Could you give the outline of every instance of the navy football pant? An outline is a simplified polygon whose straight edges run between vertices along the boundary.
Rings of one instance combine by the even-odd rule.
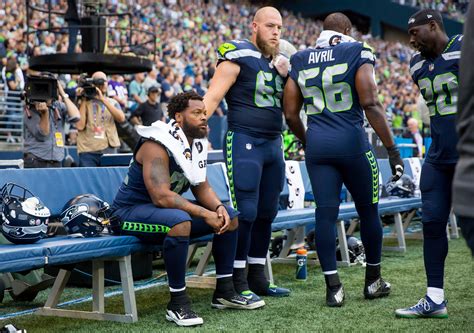
[[[185,287],[185,274],[188,245],[189,245],[189,238],[195,238],[214,233],[213,229],[205,223],[203,219],[193,218],[183,210],[160,208],[151,203],[119,208],[113,213],[121,218],[121,234],[135,236],[146,242],[163,245],[163,252],[170,288],[179,289]],[[233,273],[233,264],[237,243],[237,231],[229,231],[221,235],[214,235],[213,240],[213,255],[216,266],[216,273],[219,275],[228,275]],[[168,231],[177,224],[191,220],[191,232],[189,237],[173,237],[167,235]],[[239,213],[231,208],[226,206],[227,211],[231,219],[235,218]]]
[[[318,158],[310,156],[306,156],[306,164],[311,183],[316,205],[316,219],[315,236],[316,248],[323,272],[336,271],[336,229],[335,224],[339,210],[341,189],[343,182],[352,196],[360,219],[361,237],[366,253],[367,264],[377,265],[381,262],[382,228],[378,212],[379,186],[379,174],[377,162],[371,150],[366,153],[348,158]]]
[[[274,139],[257,138],[240,133],[228,131],[226,138],[226,161],[229,183],[234,207],[240,212],[239,223],[238,242],[236,260],[246,261],[247,257],[260,258],[265,258],[267,253],[271,235],[271,224],[278,211],[279,197],[283,188],[285,172],[285,166],[283,157],[281,137]]]
[[[452,184],[455,168],[455,164],[433,164],[426,161],[422,167],[420,186],[422,197],[423,248],[424,261],[428,287],[443,288],[444,281],[444,265],[448,250],[448,242],[446,230],[448,220],[451,209],[452,197]]]

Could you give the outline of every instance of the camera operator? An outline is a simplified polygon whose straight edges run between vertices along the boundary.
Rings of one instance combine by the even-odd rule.
[[[27,107],[24,114],[24,165],[25,168],[39,168],[60,167],[65,155],[65,126],[66,122],[74,123],[80,119],[79,111],[69,97],[64,91],[60,83],[57,83],[58,95],[56,98],[48,98],[46,102],[37,101],[31,102],[27,101]],[[61,100],[57,99],[59,96]]]
[[[120,107],[119,103],[113,99],[106,97],[107,89],[107,78],[105,73],[101,72],[97,72],[92,75],[92,82],[86,79],[81,82],[80,86],[77,90],[77,95],[81,100],[79,111],[81,118],[76,124],[78,132],[77,144],[79,157],[79,166],[88,167],[99,166],[101,156],[105,153],[116,153],[116,148],[120,147],[120,142],[115,122],[121,123],[126,120],[125,116]]]

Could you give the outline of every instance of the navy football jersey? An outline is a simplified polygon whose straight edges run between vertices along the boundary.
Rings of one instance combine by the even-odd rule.
[[[226,94],[225,98],[228,105],[228,127],[231,131],[244,133],[256,137],[261,137],[274,138],[281,135],[282,127],[282,114],[281,101],[284,82],[282,78],[271,64],[272,58],[265,58],[257,48],[249,40],[234,40],[220,45],[217,52],[218,56],[218,65],[224,61],[232,61],[240,66],[240,72],[236,81]]]
[[[138,150],[146,140],[142,138],[137,145],[134,152],[134,156],[130,163],[128,172],[122,184],[119,189],[112,206],[114,210],[121,207],[147,203],[151,203],[152,201],[143,179],[143,166],[135,160],[135,156]],[[169,154],[170,190],[180,195],[189,189],[190,185],[182,170],[176,162],[172,154],[167,150]]]
[[[410,63],[410,73],[414,81],[419,88],[429,109],[430,116],[432,143],[425,160],[432,163],[457,163],[458,155],[456,148],[457,140],[457,135],[455,125],[455,119],[457,110],[458,88],[458,75],[460,54],[463,35],[457,35],[452,37],[442,54],[434,59],[428,59],[423,57],[418,52],[413,56]]]
[[[368,151],[370,147],[363,125],[364,121],[363,109],[360,104],[355,86],[355,78],[358,68],[366,63],[375,64],[375,57],[371,48],[366,44],[358,42],[346,42],[325,48],[312,48],[301,51],[292,56],[290,62],[291,66],[290,77],[298,84],[304,99],[304,108],[308,116],[307,144],[306,155],[317,157],[343,157],[354,156]]]

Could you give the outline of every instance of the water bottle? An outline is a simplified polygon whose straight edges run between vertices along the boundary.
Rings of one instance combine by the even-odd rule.
[[[296,277],[297,280],[306,280],[307,276],[307,250],[303,248],[297,250],[296,255],[297,264]]]

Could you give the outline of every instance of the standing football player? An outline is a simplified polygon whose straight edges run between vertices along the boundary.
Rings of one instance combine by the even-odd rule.
[[[287,296],[291,292],[287,289],[278,287],[270,283],[265,276],[264,269],[271,233],[271,224],[277,214],[279,197],[284,183],[284,164],[282,148],[282,113],[281,102],[284,78],[288,75],[289,60],[279,54],[279,45],[282,26],[282,18],[278,10],[272,7],[263,7],[257,11],[253,19],[251,40],[235,40],[222,44],[218,49],[218,63],[208,91],[204,97],[204,102],[208,111],[208,117],[213,113],[224,96],[229,107],[228,120],[228,131],[226,137],[226,152],[227,170],[234,207],[240,211],[237,252],[234,264],[234,284],[237,292],[250,299],[258,299],[257,295],[272,296]],[[248,276],[245,275],[245,268],[248,260]]]
[[[404,318],[418,318],[422,317],[439,318],[448,318],[443,286],[445,261],[448,251],[448,241],[446,233],[446,227],[451,209],[452,197],[451,191],[456,162],[459,156],[456,149],[457,139],[455,120],[457,110],[458,88],[458,68],[461,50],[462,35],[458,35],[448,38],[445,31],[441,14],[434,10],[426,9],[419,11],[410,17],[408,23],[408,32],[410,36],[410,43],[418,52],[411,58],[410,71],[413,80],[419,88],[429,109],[431,121],[432,144],[423,164],[420,182],[420,187],[422,199],[423,247],[425,269],[427,277],[427,294],[415,305],[408,308],[396,310],[396,316]]]
[[[291,57],[290,76],[285,86],[284,95],[284,109],[287,122],[295,134],[306,146],[306,164],[314,195],[316,206],[316,221],[315,238],[318,255],[326,282],[326,304],[331,307],[343,306],[345,295],[336,267],[336,232],[335,223],[338,216],[342,183],[346,185],[354,199],[356,208],[360,218],[361,237],[366,253],[367,264],[363,294],[367,300],[387,296],[390,292],[390,284],[382,279],[380,270],[382,241],[382,228],[378,211],[379,187],[379,174],[377,161],[372,151],[363,126],[364,118],[363,109],[368,120],[387,149],[394,180],[398,180],[403,173],[403,162],[393,140],[382,105],[379,103],[374,73],[375,57],[372,50],[367,44],[356,41],[349,36],[352,26],[351,21],[342,13],[333,13],[324,20],[322,33],[317,41],[316,47],[301,51]],[[308,129],[306,133],[299,116],[300,109],[303,104],[308,117]]]

